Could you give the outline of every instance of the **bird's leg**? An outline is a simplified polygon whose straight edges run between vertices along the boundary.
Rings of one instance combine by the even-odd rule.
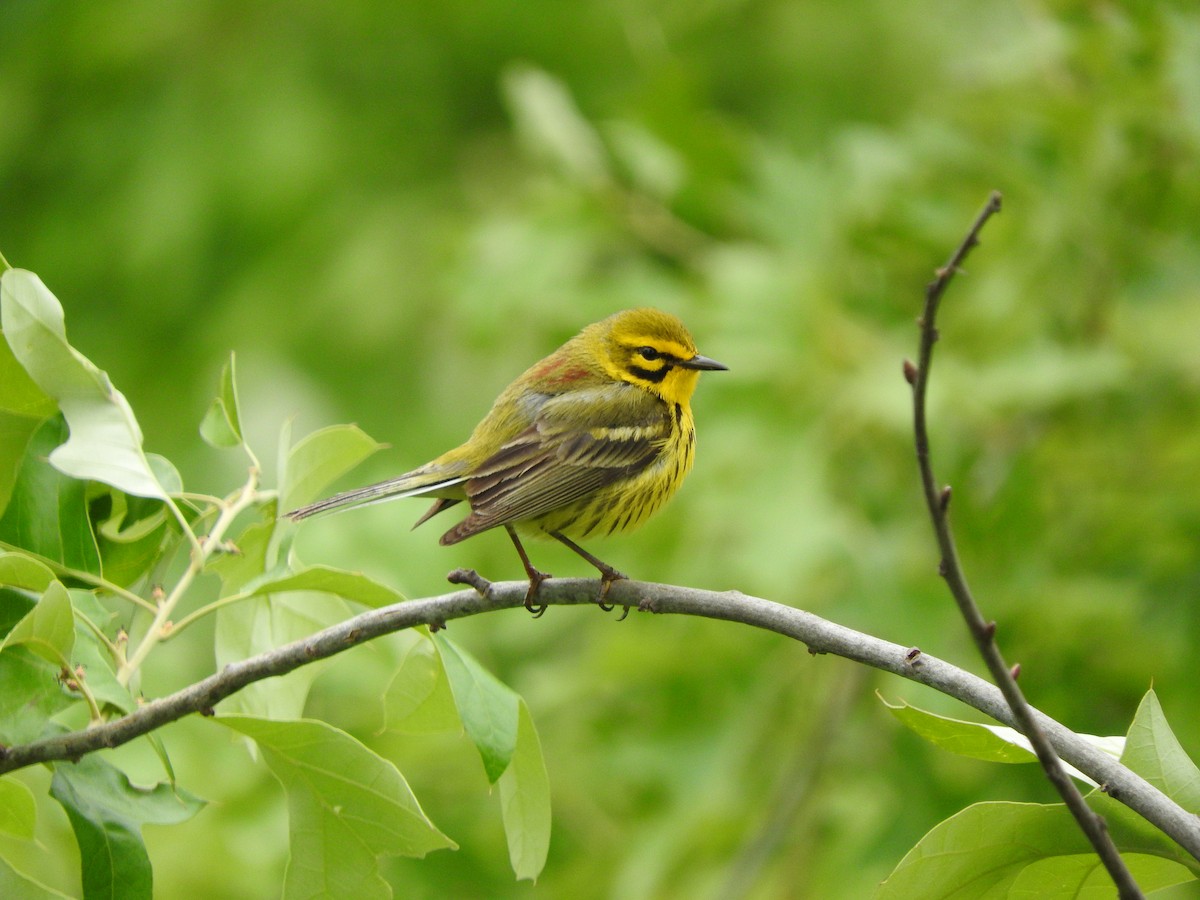
[[[533,566],[513,527],[509,525],[504,526],[520,557],[529,580],[529,587],[523,604],[536,619],[546,612],[546,604],[538,605],[534,602],[542,582],[551,577],[550,573],[541,572]]]
[[[593,565],[601,573],[601,587],[596,602],[605,612],[613,610],[614,605],[604,603],[610,587],[614,581],[628,578],[629,577],[602,561],[559,532],[547,532],[553,537]],[[626,606],[626,616],[629,610]]]

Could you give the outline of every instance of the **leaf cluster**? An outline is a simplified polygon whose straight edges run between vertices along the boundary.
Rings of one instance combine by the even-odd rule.
[[[225,498],[187,493],[173,465],[144,453],[140,428],[128,402],[103,372],[67,343],[62,307],[38,277],[11,268],[0,279],[4,363],[28,379],[14,378],[0,389],[0,413],[27,433],[28,445],[5,486],[8,501],[0,522],[0,582],[5,620],[0,662],[6,704],[0,714],[0,743],[19,745],[128,714],[163,688],[147,664],[203,632],[219,668],[346,618],[355,609],[399,602],[400,594],[360,573],[302,564],[291,549],[292,534],[274,517],[280,503],[302,504],[379,446],[351,426],[326,429],[292,445],[284,434],[279,489],[259,486],[259,463],[241,432],[233,359],[222,373],[218,393],[199,429],[213,447],[242,451],[249,465],[248,481]],[[207,720],[248,738],[287,796],[289,858],[282,878],[285,896],[392,896],[379,860],[457,846],[426,815],[398,767],[341,728],[304,717],[307,696],[320,667],[312,664],[284,678],[260,681],[221,704]],[[535,878],[545,862],[549,838],[549,784],[537,734],[524,701],[450,641],[421,628],[376,644],[396,673],[379,692],[386,730],[404,734],[464,730],[478,748],[488,782],[498,785],[513,869],[518,878]],[[96,755],[54,765],[49,794],[65,811],[80,850],[82,896],[152,897],[154,870],[141,831],[145,824],[175,825],[203,812],[206,801],[179,785],[169,743],[154,733],[147,738],[160,762],[160,780],[148,787],[137,785],[119,761]],[[7,777],[2,789],[9,798],[3,831],[26,839],[34,835],[40,806],[24,782]],[[4,863],[5,876],[24,895],[54,890]],[[211,725],[203,740],[219,740]]]

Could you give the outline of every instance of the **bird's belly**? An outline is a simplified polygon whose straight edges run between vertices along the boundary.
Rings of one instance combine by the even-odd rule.
[[[687,429],[674,438],[651,465],[626,479],[619,480],[565,507],[545,514],[529,524],[542,533],[558,532],[575,539],[628,531],[638,527],[663,506],[677,490],[692,466],[694,455],[694,430]]]

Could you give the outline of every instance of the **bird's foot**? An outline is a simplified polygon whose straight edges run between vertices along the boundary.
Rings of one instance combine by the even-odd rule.
[[[547,609],[547,604],[537,604],[536,599],[542,583],[552,577],[550,573],[542,572],[529,566],[527,574],[530,580],[524,603],[525,607],[535,619],[541,617]]]
[[[610,612],[615,608],[615,604],[609,604],[605,602],[612,583],[618,580],[627,580],[628,576],[611,567],[606,566],[601,569],[601,585],[596,601],[600,608],[606,612]],[[622,621],[627,617],[630,607],[626,605],[623,612],[618,621]]]
[[[529,586],[523,603],[534,619],[542,616],[547,608],[546,604],[537,605],[536,600],[541,584],[552,576],[548,573],[540,571],[533,566],[515,530],[512,525],[504,525],[506,530],[519,555],[529,580]]]
[[[600,572],[601,578],[601,585],[596,600],[601,609],[607,612],[612,611],[616,606],[605,602],[611,585],[614,581],[628,579],[625,575],[585,550],[560,532],[553,531],[547,533],[586,560]],[[622,620],[627,616],[629,607],[625,605],[624,612],[618,621]]]

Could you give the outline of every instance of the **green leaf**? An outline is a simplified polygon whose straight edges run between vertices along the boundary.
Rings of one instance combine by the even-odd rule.
[[[632,120],[607,122],[603,132],[622,170],[638,188],[653,196],[668,200],[675,196],[688,179],[687,162],[683,154],[654,134],[652,130]]]
[[[466,652],[439,634],[434,636],[461,720],[468,735],[478,748],[489,781],[494,784],[508,766],[515,750],[517,740],[519,696],[484,668]]]
[[[0,411],[0,516],[7,509],[29,441],[45,419],[24,418]]]
[[[49,729],[51,717],[74,704],[75,700],[66,693],[58,681],[59,665],[51,665],[22,646],[0,652],[0,684],[5,686],[0,692],[0,742],[11,745],[27,743],[44,736]]]
[[[904,702],[894,705],[879,697],[896,718],[916,733],[935,745],[961,756],[997,763],[1036,763],[1037,759],[1027,738],[1015,729],[1003,725],[971,722],[938,715],[912,706]],[[1126,740],[1120,736],[1099,736],[1080,734],[1079,737],[1115,758],[1119,757]],[[1096,787],[1094,780],[1063,761],[1065,770],[1074,777]]]
[[[34,606],[13,628],[0,646],[0,652],[19,645],[25,645],[36,654],[56,665],[69,667],[75,636],[73,611],[67,590],[60,582],[54,581],[48,586],[40,599]]]
[[[54,781],[67,783],[76,796],[85,796],[95,803],[103,806],[107,812],[139,827],[144,824],[171,825],[187,821],[206,805],[205,800],[162,781],[151,787],[142,787],[132,784],[125,773],[95,754],[89,754],[76,763],[56,763]]]
[[[128,587],[145,575],[162,553],[170,519],[162,502],[135,497],[113,489],[110,493],[112,508],[109,518],[100,523],[96,531],[97,543],[106,580]]]
[[[0,556],[0,585],[19,588],[42,593],[55,578],[53,572],[40,561],[19,552],[2,552]]]
[[[75,642],[71,661],[74,666],[82,666],[88,688],[98,703],[114,707],[125,713],[133,711],[138,704],[126,686],[122,685],[117,679],[113,660],[106,646],[82,619],[85,614],[96,627],[103,627],[112,616],[90,591],[70,590],[72,605],[75,610]]]
[[[202,439],[211,446],[218,449],[228,449],[241,446],[241,436],[234,428],[224,406],[218,396],[209,407],[200,423],[199,430]]]
[[[12,629],[34,606],[43,590],[36,591],[36,596],[30,591],[22,589],[14,589],[0,585],[0,635],[7,635]]]
[[[518,879],[536,880],[544,867],[548,852],[551,826],[550,788],[548,775],[538,735],[527,705],[520,699],[516,748],[511,762],[498,781],[502,812],[512,868]]]
[[[530,150],[556,164],[572,179],[591,189],[600,188],[610,180],[604,145],[589,121],[581,114],[565,84],[543,70],[526,65],[514,65],[505,72],[502,79],[505,97],[520,135]]]
[[[71,589],[69,592],[78,625],[84,619],[111,636],[115,636],[118,629],[122,627],[126,620],[126,613],[110,608],[100,601],[95,592],[79,589]]]
[[[1172,839],[1133,810],[1098,789],[1090,792],[1085,798],[1089,806],[1104,818],[1115,845],[1122,854],[1137,854],[1156,857],[1178,863],[1190,869],[1193,878],[1200,873],[1200,863]]]
[[[232,353],[229,360],[223,369],[217,394],[200,425],[200,434],[205,441],[215,448],[224,449],[241,446],[244,441],[241,426],[235,374],[235,357]]]
[[[311,593],[293,593],[285,595],[258,596],[218,609],[214,651],[218,668],[305,637],[351,615],[351,611],[340,598]],[[312,683],[328,664],[328,659],[300,667],[282,676],[256,682],[222,701],[219,707],[224,714],[241,713],[272,719],[295,719],[301,715]]]
[[[182,478],[178,470],[170,460],[158,453],[145,453],[146,459],[155,478],[167,494],[177,494],[183,491]]]
[[[326,428],[308,435],[290,450],[280,480],[280,510],[285,512],[312,502],[330,483],[385,446],[372,439],[355,425],[341,425]]]
[[[892,704],[880,697],[881,701],[898,720],[926,740],[950,752],[971,758],[1002,763],[1017,763],[1036,762],[1036,757],[1027,747],[1019,746],[997,734],[994,730],[982,724],[949,718],[925,711],[904,702]]]
[[[257,580],[249,582],[243,589],[249,591],[252,596],[299,591],[312,591],[330,594],[371,607],[380,607],[403,601],[403,595],[359,572],[353,572],[318,565],[283,574],[268,573]]]
[[[14,898],[22,900],[54,900],[58,898],[65,900],[70,900],[69,896],[46,886],[22,874],[10,866],[4,859],[0,858],[0,896]]]
[[[39,425],[57,411],[55,404],[30,378],[13,355],[7,341],[0,341],[0,513],[7,507],[17,475],[18,468],[26,446]]]
[[[275,530],[275,521],[251,523],[234,539],[239,553],[217,555],[210,560],[205,570],[218,574],[222,581],[221,597],[241,592],[248,583],[263,576],[271,540]]]
[[[124,773],[94,755],[88,755],[75,764],[57,763],[50,793],[64,808],[72,825],[84,864],[82,868],[84,897],[150,898],[152,894],[152,869],[140,832],[143,823],[174,824],[188,820],[204,805],[202,800],[162,782],[151,789],[133,786]]]
[[[1126,746],[1120,761],[1190,812],[1200,815],[1200,771],[1181,746],[1168,724],[1155,692],[1151,689],[1144,697],[1136,713],[1128,734]]]
[[[0,832],[28,839],[33,838],[36,819],[36,804],[33,794],[25,784],[9,776],[0,777]]]
[[[1097,884],[1094,872],[1101,864],[1064,804],[987,802],[972,805],[932,828],[904,858],[876,893],[877,900],[909,900],[913,897],[1007,897],[1018,886],[1023,896],[1073,898],[1098,895],[1081,893]],[[1114,832],[1114,839],[1132,873],[1144,890],[1154,890],[1194,878],[1182,864],[1143,854]],[[1112,884],[1108,883],[1106,897],[1113,896]],[[1082,858],[1090,859],[1091,866],[1079,864]]]
[[[53,415],[57,410],[54,400],[38,387],[14,355],[7,341],[0,343],[0,412],[7,413],[37,421],[43,420]]]
[[[384,712],[384,730],[407,734],[437,733],[462,727],[439,653],[430,635],[419,628],[395,635],[397,639],[410,640],[402,655],[400,663],[383,696]]]
[[[101,575],[99,554],[87,512],[86,483],[63,474],[46,462],[47,455],[66,438],[66,423],[60,415],[46,421],[31,438],[17,476],[9,505],[0,519],[0,540],[71,568]]]
[[[141,431],[125,396],[111,384],[108,375],[67,343],[62,306],[36,275],[25,270],[9,269],[0,278],[0,310],[5,335],[15,357],[42,391],[57,401],[70,427],[70,439],[50,455],[50,462],[62,472],[79,479],[101,481],[132,494],[168,499],[143,452]]]
[[[350,610],[342,599],[333,596],[295,591],[289,595],[259,594],[221,608],[216,613],[215,653],[219,667],[241,660],[305,636],[350,615]],[[226,714],[241,713],[275,719],[294,719],[301,715],[312,682],[320,673],[326,663],[318,662],[297,669],[283,677],[255,682],[222,702],[221,709]],[[240,554],[220,557],[208,566],[222,578],[221,596],[226,597],[243,591],[257,579],[265,578],[263,570],[275,531],[275,522],[252,523],[236,538]]]
[[[378,859],[382,856],[422,857],[433,850],[457,847],[426,816],[398,769],[348,734],[322,722],[307,720],[281,722],[238,716],[222,716],[213,720],[253,739],[288,797],[290,850],[284,888],[284,898],[317,897],[391,898],[391,889],[379,874]]]
[[[1014,878],[1005,895],[1010,900],[1043,900],[1047,898],[1061,898],[1065,900],[1111,900],[1116,894],[1112,879],[1094,852],[1075,856],[1058,856],[1029,864]],[[1135,881],[1143,891],[1151,891],[1193,880],[1178,863],[1152,856],[1124,853],[1122,858]]]

